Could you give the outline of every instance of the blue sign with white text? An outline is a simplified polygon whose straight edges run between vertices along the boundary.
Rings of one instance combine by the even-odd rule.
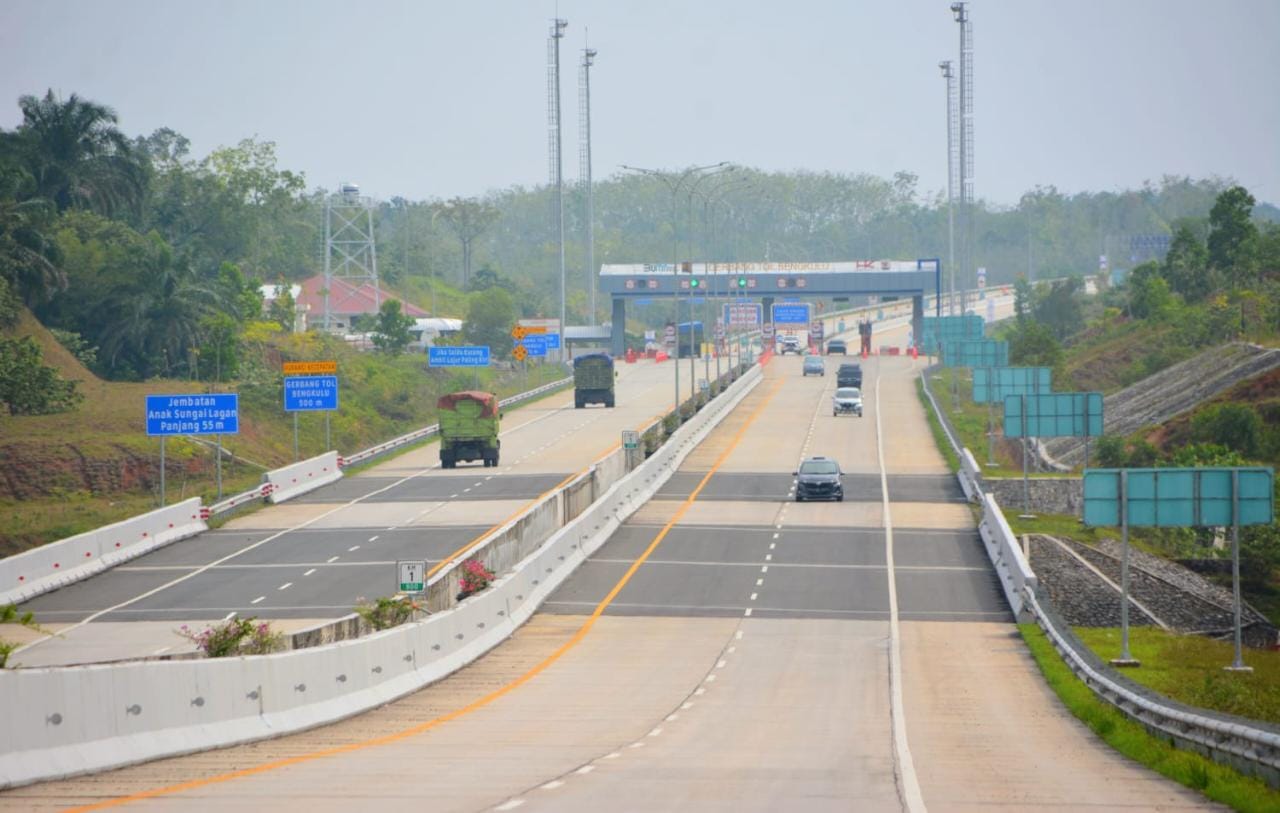
[[[808,326],[810,322],[810,309],[808,304],[774,304],[772,308],[774,324],[796,324]]]
[[[490,348],[486,346],[431,346],[429,350],[429,367],[484,367],[490,364]]]
[[[219,394],[146,395],[146,427],[148,436],[186,435],[191,434],[238,434],[238,394]]]
[[[530,357],[539,357],[546,356],[549,346],[549,336],[554,335],[558,338],[558,334],[531,334],[524,337],[521,342]]]
[[[284,379],[284,408],[286,412],[300,411],[338,410],[338,376],[289,376]]]
[[[544,334],[547,341],[546,345],[547,349],[559,349],[561,345],[560,340],[560,334],[556,333],[547,333],[549,334]]]

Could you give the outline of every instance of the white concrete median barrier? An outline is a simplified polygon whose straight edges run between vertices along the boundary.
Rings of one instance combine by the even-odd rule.
[[[207,529],[201,514],[201,502],[198,497],[55,542],[0,560],[0,605],[22,602],[49,591],[90,577],[106,569]]]
[[[343,475],[338,462],[338,453],[334,450],[312,458],[287,466],[267,472],[264,476],[264,484],[270,484],[271,490],[267,498],[271,503],[279,503],[341,479]]]

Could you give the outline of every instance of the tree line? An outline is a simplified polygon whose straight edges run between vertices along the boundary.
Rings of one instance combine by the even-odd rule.
[[[279,167],[273,142],[249,139],[195,158],[185,137],[169,128],[129,137],[111,107],[73,95],[63,99],[50,92],[18,99],[23,121],[0,137],[0,316],[20,302],[69,341],[83,344],[98,375],[125,381],[167,376],[233,379],[246,336],[293,329],[288,301],[263,314],[260,284],[297,282],[323,270],[323,188],[309,188],[302,174]],[[944,195],[920,191],[917,176],[762,171],[739,167],[676,198],[658,178],[620,173],[596,183],[594,238],[596,263],[666,262],[672,259],[825,261],[867,258],[947,257],[947,208]],[[1213,238],[1211,210],[1232,185],[1224,180],[1166,177],[1135,191],[1066,194],[1053,187],[1036,187],[1010,208],[983,202],[973,207],[973,254],[992,284],[1093,273],[1103,252],[1117,265],[1136,265],[1144,258],[1130,252],[1138,237],[1173,234],[1171,270],[1159,273],[1171,293],[1189,302],[1219,285],[1191,272],[1203,265],[1237,288],[1265,275],[1275,234],[1276,208],[1250,204],[1244,218],[1256,235],[1248,240]],[[514,186],[471,198],[393,199],[376,204],[374,215],[380,277],[398,294],[437,315],[460,317],[494,341],[512,319],[559,311],[559,253],[552,227],[553,190]],[[567,193],[568,308],[572,322],[588,321],[592,270],[585,267],[584,189],[572,186]],[[374,326],[379,335],[403,337],[404,317],[389,313]],[[607,302],[600,298],[597,321],[607,320]],[[1248,255],[1223,259],[1229,249]]]

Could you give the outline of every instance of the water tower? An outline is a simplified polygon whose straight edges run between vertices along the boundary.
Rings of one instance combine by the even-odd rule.
[[[355,290],[368,283],[372,286],[375,307],[380,307],[381,301],[376,264],[373,217],[373,200],[360,195],[359,185],[351,182],[342,182],[337,193],[329,195],[325,200],[324,313],[324,330],[331,330],[331,314],[330,299],[336,279],[348,284]]]

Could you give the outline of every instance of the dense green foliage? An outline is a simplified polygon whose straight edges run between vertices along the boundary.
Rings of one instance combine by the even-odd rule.
[[[55,369],[42,363],[42,351],[31,337],[26,336],[16,339],[0,337],[0,402],[11,415],[36,415],[64,411],[71,408],[82,399],[75,382],[62,380]]]

